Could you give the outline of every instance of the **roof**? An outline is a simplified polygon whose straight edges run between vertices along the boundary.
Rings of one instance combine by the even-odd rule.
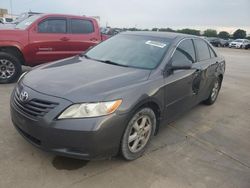
[[[194,38],[198,36],[185,34],[173,32],[165,32],[149,31],[126,31],[128,32],[124,32],[124,34],[129,34],[145,36],[157,37],[164,38],[173,39],[191,37]]]
[[[50,13],[43,13],[39,15],[44,16],[48,17],[46,16],[56,17],[67,17],[70,18],[68,17],[73,18],[80,18],[95,19],[93,17],[89,17],[84,15],[78,15],[64,14]]]

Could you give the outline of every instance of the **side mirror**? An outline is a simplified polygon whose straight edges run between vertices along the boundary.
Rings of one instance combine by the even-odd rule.
[[[192,62],[187,60],[178,61],[174,60],[173,60],[171,65],[171,69],[174,70],[187,69],[191,69],[192,65]]]

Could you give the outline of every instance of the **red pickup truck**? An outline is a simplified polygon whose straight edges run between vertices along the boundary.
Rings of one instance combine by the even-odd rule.
[[[4,29],[0,30],[0,83],[9,83],[15,81],[20,75],[22,71],[21,66],[22,65],[32,66],[65,58],[79,54],[94,45],[107,38],[107,36],[101,35],[97,21],[93,18],[82,16],[78,16],[55,14],[39,14],[30,17],[19,23],[12,29]]]

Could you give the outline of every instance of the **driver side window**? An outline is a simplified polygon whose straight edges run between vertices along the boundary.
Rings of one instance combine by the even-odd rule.
[[[187,39],[185,40],[180,43],[176,49],[176,50],[172,58],[173,61],[183,62],[184,61],[192,61],[190,62],[195,63],[195,52],[193,42],[191,39]]]

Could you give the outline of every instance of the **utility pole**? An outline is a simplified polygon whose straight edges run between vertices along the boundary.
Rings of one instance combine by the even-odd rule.
[[[13,14],[12,9],[12,0],[10,0],[10,7],[11,19],[12,17],[12,12]]]

